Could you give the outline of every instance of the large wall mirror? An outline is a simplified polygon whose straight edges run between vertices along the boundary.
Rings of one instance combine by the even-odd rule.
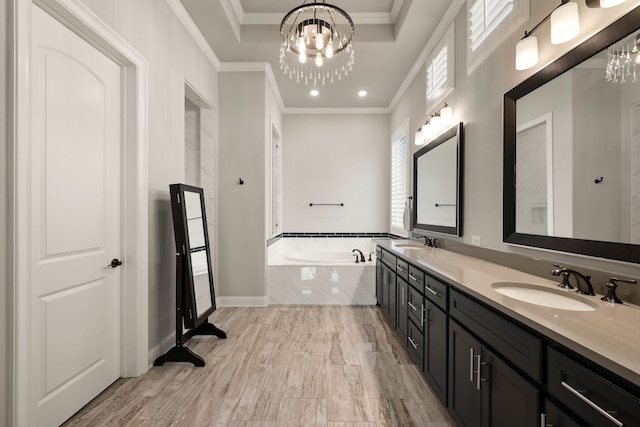
[[[640,6],[505,94],[504,101],[504,242],[519,244],[636,263],[640,261],[640,122]]]
[[[414,154],[414,191],[413,198],[414,202],[413,221],[414,229],[436,232],[458,236],[462,235],[462,175],[463,126],[461,122],[445,132]]]

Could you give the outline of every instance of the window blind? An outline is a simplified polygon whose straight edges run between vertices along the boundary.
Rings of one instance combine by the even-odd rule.
[[[476,49],[488,36],[510,13],[514,7],[514,0],[475,0],[469,11],[469,30],[471,46],[472,51]]]
[[[427,68],[427,99],[433,99],[440,95],[444,90],[447,84],[448,73],[447,54],[447,46],[444,46],[434,57]]]
[[[407,176],[407,135],[402,135],[401,137],[392,142],[391,155],[391,228],[403,229],[403,217],[407,190],[406,186]]]

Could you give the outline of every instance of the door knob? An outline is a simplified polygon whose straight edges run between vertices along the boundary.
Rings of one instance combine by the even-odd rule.
[[[121,261],[115,257],[108,266],[107,264],[107,267],[115,268],[121,265],[122,265],[122,261]]]

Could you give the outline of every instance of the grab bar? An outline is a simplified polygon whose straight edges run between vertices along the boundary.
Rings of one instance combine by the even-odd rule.
[[[314,206],[344,206],[344,203],[340,203],[326,204],[313,203],[309,203],[309,206],[313,207]]]
[[[455,204],[441,204],[437,203],[436,202],[435,207],[454,207],[457,205]]]

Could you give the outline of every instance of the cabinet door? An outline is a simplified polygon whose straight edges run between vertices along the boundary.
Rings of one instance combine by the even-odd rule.
[[[382,306],[382,291],[383,275],[384,271],[382,262],[379,258],[376,262],[376,296],[377,302],[379,306]]]
[[[397,294],[396,285],[397,277],[395,271],[389,268],[388,269],[388,289],[387,312],[391,326],[395,329],[396,327],[397,303]]]
[[[545,400],[545,414],[541,414],[541,426],[566,427],[581,427],[581,424],[572,418],[553,404],[548,400]]]
[[[400,335],[406,342],[407,332],[407,323],[408,319],[407,306],[407,298],[408,286],[407,282],[398,276],[397,279],[397,329]]]
[[[480,368],[481,380],[481,387],[486,389],[490,395],[485,399],[486,394],[483,394],[483,427],[535,427],[539,426],[540,418],[539,393],[537,389],[500,359],[487,349],[483,348],[480,360],[476,365],[476,369]]]
[[[424,373],[441,401],[446,405],[447,391],[447,315],[432,302],[426,300],[425,309],[425,314],[426,322],[424,330],[425,338]]]
[[[449,410],[458,425],[466,427],[482,427],[482,392],[477,386],[475,369],[476,365],[476,356],[481,354],[481,344],[455,322],[451,320],[449,328]]]

